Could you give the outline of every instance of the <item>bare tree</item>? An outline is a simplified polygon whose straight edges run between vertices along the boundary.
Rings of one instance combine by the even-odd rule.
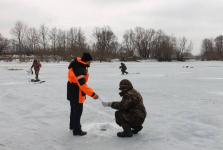
[[[155,34],[154,36],[154,40],[153,41],[154,47],[151,52],[152,58],[159,59],[157,60],[162,60],[162,44],[166,35],[165,34],[162,30],[158,30]]]
[[[45,54],[47,47],[49,40],[49,28],[44,25],[41,25],[39,31],[39,43],[41,47],[44,51]]]
[[[9,40],[8,39],[3,37],[1,33],[0,34],[0,55],[5,51],[6,51],[9,45]]]
[[[214,51],[214,43],[213,39],[209,39],[207,38],[203,40],[201,45],[202,59],[210,60],[213,59]]]
[[[81,54],[85,51],[87,51],[87,47],[86,38],[82,29],[80,28],[78,28],[77,33],[77,37],[76,35],[77,39],[76,41],[77,51],[79,55],[81,55],[83,55]]]
[[[202,41],[201,48],[201,56],[202,60],[222,60],[223,58],[223,36],[221,35],[215,38],[216,39],[210,38],[211,39],[206,38]]]
[[[107,27],[101,27],[103,28],[96,27],[93,31],[93,35],[95,42],[94,44],[93,44],[98,53],[98,54],[100,61],[106,60],[105,59],[105,57],[109,55],[113,51],[112,48],[114,48],[110,45],[114,42],[117,42],[117,38],[109,26],[105,26]]]
[[[22,47],[24,43],[23,42],[24,39],[26,34],[27,29],[27,25],[25,24],[21,21],[17,21],[15,24],[15,26],[11,29],[11,33],[15,38],[18,43],[18,50],[20,55],[22,52]]]
[[[87,50],[87,47],[86,38],[82,29],[81,28],[77,28],[74,27],[70,28],[70,29],[67,34],[67,41],[68,49],[70,50],[70,54],[74,56],[82,55],[82,52]]]
[[[141,57],[146,58],[150,58],[152,50],[155,48],[155,32],[156,34],[155,30],[151,29],[148,30],[141,27],[136,27],[135,30],[135,40],[134,44]]]
[[[140,56],[140,57],[144,57],[144,54],[142,45],[142,41],[144,37],[144,29],[141,27],[136,27],[135,30],[135,36],[136,34],[135,39],[135,46]]]
[[[25,43],[26,49],[26,53],[27,55],[34,54],[34,51],[37,50],[38,46],[38,40],[39,38],[38,33],[36,29],[32,27],[33,28],[29,28],[28,27],[27,32],[24,43]]]
[[[142,54],[144,58],[149,58],[151,54],[151,52],[155,45],[154,42],[155,34],[155,30],[151,29],[149,30],[143,30],[142,35],[143,37],[141,42]]]
[[[77,40],[76,44],[77,42],[77,47],[80,49],[85,48],[86,44],[86,36],[85,38],[84,33],[82,29],[80,28],[79,27],[77,34]]]
[[[191,40],[188,45],[187,43],[187,39],[184,37],[180,38],[178,40],[178,45],[176,51],[176,53],[178,61],[183,61],[184,59],[184,55],[187,53],[191,52],[192,48],[193,48],[193,44]]]
[[[77,31],[78,33],[77,28],[72,27],[72,29],[71,27],[67,34],[68,46],[70,49],[75,49],[77,38]]]
[[[60,28],[58,31],[58,39],[57,37],[58,41],[58,53],[62,58],[62,60],[65,60],[66,56],[65,54],[66,52],[66,47],[67,43],[66,45],[67,41],[66,32],[61,30]]]
[[[111,52],[110,50],[111,54],[112,59],[113,58],[117,58],[117,55],[119,50],[121,46],[120,42],[119,44],[118,41],[114,41],[116,42],[112,42],[111,45]]]
[[[55,27],[51,29],[49,33],[49,35],[51,42],[51,49],[53,53],[54,57],[56,54],[56,49],[58,42],[58,31],[56,27]]]
[[[147,58],[151,57],[152,50],[155,48],[155,44],[154,40],[155,42],[155,37],[156,31],[153,29],[148,29],[150,30],[146,30],[145,33],[146,34],[145,37],[145,45],[146,43],[145,47],[146,51],[146,56]]]
[[[125,31],[125,33],[123,37],[123,43],[122,41],[123,46],[127,53],[132,52],[130,53],[133,57],[137,55],[143,58],[150,58],[151,55],[153,50],[155,49],[155,45],[156,39],[155,34],[156,34],[155,30],[151,29],[148,30],[141,27],[136,27],[133,33],[133,30],[129,30]]]
[[[135,37],[136,39],[135,34],[131,28],[130,30],[126,30],[123,37],[122,48],[120,50],[122,51],[121,56],[123,60],[124,58],[125,57],[134,57],[135,52],[136,53],[135,39]]]
[[[217,54],[218,59],[217,57],[218,61],[219,60],[223,58],[223,36],[221,35],[219,36],[214,39],[215,43],[215,50]]]
[[[172,57],[175,51],[174,52],[175,47],[174,46],[175,42],[175,38],[173,37],[168,36],[164,36],[164,39],[162,43],[162,55],[163,53],[162,57],[163,61],[171,61],[172,59]]]

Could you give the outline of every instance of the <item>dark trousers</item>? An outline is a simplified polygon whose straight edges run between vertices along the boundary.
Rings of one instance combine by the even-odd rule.
[[[78,101],[72,101],[71,99],[70,104],[71,109],[70,114],[70,129],[73,129],[73,132],[80,132],[81,130],[81,125],[80,121],[83,109],[83,103],[79,103]]]
[[[125,71],[127,70],[122,70],[124,69],[121,70],[122,74],[126,74],[124,73],[128,74],[129,73]]]

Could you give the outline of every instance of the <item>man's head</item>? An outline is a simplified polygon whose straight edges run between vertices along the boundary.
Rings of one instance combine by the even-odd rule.
[[[92,55],[91,57],[90,53],[83,53],[83,55],[81,59],[84,63],[85,61],[90,67],[90,64],[92,60]]]
[[[133,87],[133,86],[131,82],[127,79],[123,79],[122,81],[121,79],[119,86],[119,90],[124,91],[128,91],[134,88]]]

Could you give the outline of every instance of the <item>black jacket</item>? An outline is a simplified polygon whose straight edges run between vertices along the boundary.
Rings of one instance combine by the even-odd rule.
[[[68,76],[67,89],[67,100],[74,101],[79,101],[79,103],[83,103],[86,98],[86,94],[92,97],[93,99],[96,95],[96,93],[89,87],[88,87],[86,83],[88,79],[88,74],[89,76],[87,69],[89,66],[78,57],[73,61],[71,62],[68,68],[69,69]]]

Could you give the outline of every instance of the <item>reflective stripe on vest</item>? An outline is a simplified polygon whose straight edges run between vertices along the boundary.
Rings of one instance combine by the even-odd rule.
[[[86,97],[86,95],[84,95],[83,97],[82,92],[80,88],[81,85],[79,83],[77,78],[74,73],[72,68],[70,68],[68,74],[68,79],[70,83],[76,83],[79,87],[79,103],[83,103],[85,101]],[[79,77],[81,76],[82,79],[83,77],[84,76],[85,78],[85,79],[89,77],[84,75],[81,75],[77,77]]]

